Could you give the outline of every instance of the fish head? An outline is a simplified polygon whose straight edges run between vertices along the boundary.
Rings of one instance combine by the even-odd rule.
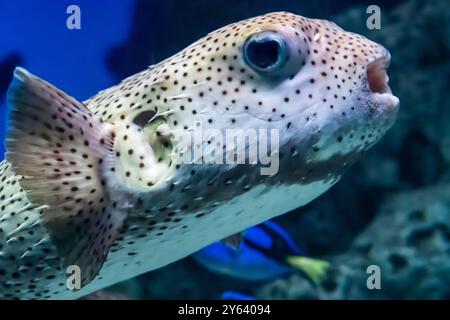
[[[390,54],[386,48],[362,36],[345,31],[330,21],[306,18],[291,13],[275,12],[231,24],[209,34],[173,56],[109,89],[87,102],[105,121],[115,124],[118,138],[115,144],[120,156],[116,168],[128,184],[147,190],[175,175],[175,180],[191,179],[192,164],[223,163],[222,167],[203,166],[196,169],[223,173],[233,169],[237,175],[260,174],[273,176],[272,181],[300,180],[304,182],[339,178],[343,170],[383,136],[393,124],[400,100],[391,94],[386,71],[390,61]],[[278,163],[273,170],[263,173],[261,168],[268,163],[260,158],[266,150],[270,161]],[[257,165],[236,168],[236,159],[244,159],[243,163]],[[256,148],[256,157],[250,154]]]
[[[174,112],[170,117],[169,126],[178,130],[180,136],[185,137],[187,133],[201,127],[203,132],[201,145],[207,148],[220,147],[226,151],[236,151],[234,147],[227,146],[225,140],[218,142],[207,130],[218,130],[225,134],[228,129],[266,131],[268,136],[276,129],[278,142],[275,152],[282,157],[280,164],[288,175],[298,168],[298,174],[307,180],[307,172],[312,170],[311,162],[328,170],[313,169],[323,175],[336,176],[338,171],[352,162],[365,150],[377,142],[392,125],[400,102],[390,91],[386,71],[390,61],[390,53],[382,46],[362,36],[345,31],[330,21],[306,18],[289,13],[277,12],[234,23],[209,34],[164,63],[156,72],[165,84],[166,92],[173,92],[167,98],[167,103]],[[175,150],[174,155],[187,146]]]

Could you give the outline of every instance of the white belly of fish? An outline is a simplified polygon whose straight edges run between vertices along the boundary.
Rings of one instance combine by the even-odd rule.
[[[94,291],[102,289],[118,282],[132,278],[141,274],[164,266],[189,255],[215,241],[220,240],[254,225],[307,204],[331,187],[337,181],[329,182],[316,181],[307,185],[286,185],[275,187],[259,186],[254,188],[246,193],[236,197],[225,204],[217,207],[210,213],[201,218],[187,218],[183,223],[189,227],[183,230],[180,225],[166,231],[162,237],[146,238],[134,244],[133,249],[137,254],[130,257],[126,248],[110,253],[107,260],[99,274],[93,281],[78,292],[73,292],[63,289],[56,298],[64,299],[81,297]]]

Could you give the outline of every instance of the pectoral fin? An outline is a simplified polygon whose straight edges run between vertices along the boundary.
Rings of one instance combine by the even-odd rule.
[[[91,281],[99,271],[113,242],[120,231],[125,215],[114,208],[110,202],[106,187],[106,174],[113,166],[113,151],[114,137],[113,126],[102,122],[82,104],[50,84],[21,68],[17,68],[14,73],[14,78],[8,92],[8,101],[10,110],[8,131],[6,143],[8,151],[6,157],[11,164],[14,172],[24,177],[20,182],[30,201],[35,204],[49,206],[42,218],[49,230],[53,241],[56,245],[65,265],[76,265],[80,267],[83,285]]]
[[[238,234],[234,234],[222,240],[222,242],[233,249],[237,250],[240,247],[242,239],[242,234],[240,233],[236,233]]]

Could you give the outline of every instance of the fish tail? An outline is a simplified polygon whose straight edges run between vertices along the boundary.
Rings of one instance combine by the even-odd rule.
[[[291,256],[286,259],[288,264],[296,269],[301,271],[306,274],[309,279],[316,284],[320,283],[326,276],[328,272],[330,265],[328,261],[317,259],[301,256]]]

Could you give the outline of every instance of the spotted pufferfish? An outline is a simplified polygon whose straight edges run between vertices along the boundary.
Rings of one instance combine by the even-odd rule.
[[[233,23],[209,34],[168,59],[128,78],[82,103],[22,68],[17,68],[8,92],[9,118],[6,159],[0,167],[0,298],[37,299],[74,299],[178,260],[215,241],[229,237],[249,227],[309,203],[337,182],[345,169],[366,150],[377,142],[393,124],[399,103],[388,87],[386,70],[390,61],[390,53],[384,47],[359,35],[345,31],[332,22],[308,18],[285,12],[277,12]],[[279,169],[276,174],[262,175],[260,163],[229,164],[185,163],[173,161],[175,155],[182,152],[174,131],[188,135],[198,125],[224,132],[231,128],[277,130]],[[69,288],[67,283],[69,266],[78,266],[81,288]],[[232,149],[225,141],[214,141],[227,153]],[[200,144],[211,145],[211,138],[205,136]]]

